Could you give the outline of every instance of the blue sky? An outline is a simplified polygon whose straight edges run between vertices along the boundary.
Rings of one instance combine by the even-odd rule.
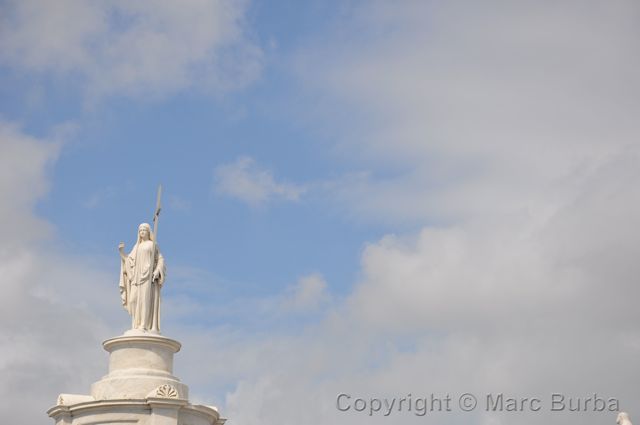
[[[61,123],[72,128],[51,172],[51,190],[37,206],[39,213],[52,222],[60,236],[56,242],[71,252],[78,251],[108,257],[120,238],[131,244],[137,222],[149,220],[154,204],[157,183],[163,183],[165,191],[161,243],[172,262],[213,271],[224,281],[232,281],[238,293],[249,290],[267,294],[280,290],[301,275],[319,271],[328,275],[336,291],[344,293],[352,283],[357,272],[357,260],[364,242],[380,235],[385,227],[373,222],[362,223],[348,217],[320,195],[312,195],[303,202],[274,202],[252,208],[234,199],[216,194],[213,188],[213,171],[216,166],[249,156],[278,178],[305,184],[335,178],[349,170],[349,161],[331,154],[332,139],[321,129],[325,124],[311,122],[313,103],[307,112],[299,103],[306,102],[296,90],[295,75],[285,67],[302,41],[314,36],[336,18],[336,8],[309,3],[305,5],[287,4],[251,5],[246,12],[249,37],[266,55],[260,77],[238,90],[204,95],[192,90],[159,99],[123,95],[106,96],[87,106],[84,92],[66,76],[58,78],[35,72],[29,78],[9,69],[2,88],[8,92],[2,112],[5,119],[20,122],[25,132],[46,138]],[[38,91],[39,100],[36,107],[23,95],[25,91]],[[292,20],[281,17],[284,11],[292,14]]]
[[[392,418],[336,411],[335,396],[343,391],[361,397],[502,392],[524,397],[561,392],[581,398],[595,393],[620,399],[620,408],[637,417],[640,342],[637,229],[640,224],[639,81],[637,2],[618,0],[601,4],[578,2],[360,2],[146,1],[136,2],[67,0],[53,3],[28,0],[0,2],[0,269],[5,290],[0,305],[0,371],[0,407],[16,423],[47,423],[45,412],[60,392],[85,393],[107,368],[100,341],[123,332],[130,322],[117,296],[118,242],[132,246],[138,223],[151,220],[158,183],[164,186],[159,242],[169,268],[163,303],[163,333],[183,342],[175,367],[196,402],[216,405],[236,424],[377,423],[504,424],[515,418],[485,411],[444,413],[425,418],[397,411]],[[554,413],[546,409],[517,416],[518,423],[613,424],[615,412]]]

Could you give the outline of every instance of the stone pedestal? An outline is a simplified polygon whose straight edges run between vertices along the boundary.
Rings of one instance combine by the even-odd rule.
[[[61,394],[58,398],[57,404],[46,413],[55,420],[56,425],[116,424],[161,425],[222,425],[226,420],[221,418],[217,409],[213,406],[193,405],[188,402],[188,387],[173,375],[173,356],[181,349],[181,344],[177,341],[152,333],[128,331],[125,335],[107,340],[102,344],[109,353],[109,370],[107,375],[92,385],[90,395]]]

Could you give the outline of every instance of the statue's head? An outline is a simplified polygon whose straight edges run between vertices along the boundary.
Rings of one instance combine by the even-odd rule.
[[[142,241],[150,240],[154,239],[153,238],[150,225],[147,223],[143,223],[139,225],[138,232],[138,243]]]

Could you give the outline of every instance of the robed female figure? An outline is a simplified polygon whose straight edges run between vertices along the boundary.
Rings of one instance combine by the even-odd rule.
[[[124,243],[120,243],[119,248],[121,259],[121,268],[119,285],[123,306],[130,313],[132,320],[132,329],[146,331],[159,332],[160,311],[160,290],[164,282],[166,270],[163,258],[155,241],[149,224],[143,222],[138,229],[138,235],[136,244],[127,256],[124,252]]]

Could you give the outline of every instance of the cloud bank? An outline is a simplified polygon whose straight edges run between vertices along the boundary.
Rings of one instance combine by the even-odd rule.
[[[45,411],[55,403],[55,397],[64,390],[81,392],[105,371],[99,341],[116,330],[107,318],[114,318],[114,309],[108,300],[116,298],[103,290],[109,287],[109,277],[89,259],[62,255],[56,247],[51,226],[33,212],[35,205],[47,192],[49,184],[49,171],[57,156],[61,145],[59,141],[40,140],[27,135],[14,123],[0,122],[0,227],[0,274],[2,281],[2,294],[0,301],[0,373],[3,377],[0,386],[0,410],[8,421],[15,423],[47,423]]]
[[[500,391],[523,397],[546,397],[557,391],[584,397],[595,392],[620,398],[620,407],[631,411],[640,394],[634,382],[640,375],[636,359],[640,351],[639,313],[633,301],[639,297],[636,229],[640,228],[640,155],[637,116],[640,84],[631,70],[638,68],[636,17],[639,10],[636,2],[618,1],[609,3],[463,2],[357,3],[329,36],[302,51],[296,63],[302,79],[314,96],[324,99],[339,134],[339,148],[362,172],[349,176],[333,197],[360,219],[421,223],[421,230],[415,234],[389,235],[366,247],[362,256],[362,275],[351,294],[327,313],[324,321],[303,335],[280,341],[281,349],[256,348],[264,371],[241,382],[227,398],[229,415],[244,424],[331,422],[355,424],[396,422],[423,423],[426,419],[410,415],[390,418],[336,412],[335,397],[341,392],[372,397],[440,392],[485,394]],[[554,414],[546,412],[518,414],[517,423],[596,424],[615,420],[615,413]],[[430,419],[439,423],[507,424],[515,417],[477,411],[472,414],[439,414]]]
[[[139,96],[163,96],[194,88],[216,92],[242,87],[255,79],[260,74],[262,57],[261,49],[249,39],[245,31],[244,15],[246,6],[245,1],[222,1],[192,0],[179,2],[169,1],[142,1],[138,2],[114,1],[87,2],[75,0],[45,2],[29,1],[11,1],[4,5],[0,28],[0,58],[17,70],[43,74],[51,74],[74,81],[92,98],[114,95]]]

